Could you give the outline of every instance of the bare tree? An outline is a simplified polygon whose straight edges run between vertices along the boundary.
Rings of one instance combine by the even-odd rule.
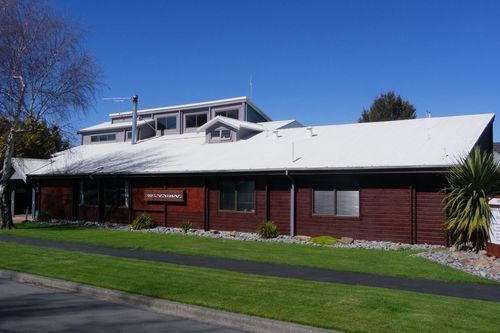
[[[0,115],[10,123],[10,127],[5,145],[0,148],[4,150],[4,159],[2,173],[0,179],[0,205],[2,228],[9,228],[13,226],[7,190],[8,181],[12,173],[12,156],[17,137],[22,130],[22,125],[27,119],[40,120],[60,120],[70,118],[73,113],[84,111],[93,101],[96,90],[99,85],[99,71],[93,59],[81,46],[81,34],[75,25],[53,13],[47,3],[39,1],[7,0],[0,0]]]

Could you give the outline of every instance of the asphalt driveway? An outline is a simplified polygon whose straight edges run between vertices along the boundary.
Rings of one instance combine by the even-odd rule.
[[[0,279],[0,333],[15,332],[115,332],[210,332],[244,332],[219,326],[178,317],[150,312],[136,308],[119,305],[77,295],[23,284],[3,279]]]

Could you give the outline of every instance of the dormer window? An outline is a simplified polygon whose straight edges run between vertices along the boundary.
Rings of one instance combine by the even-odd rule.
[[[197,132],[205,131],[206,135],[206,142],[209,143],[232,142],[248,138],[260,132],[264,131],[264,127],[262,125],[239,120],[225,117],[223,116],[217,116],[202,126],[197,129]]]
[[[212,130],[211,137],[212,139],[217,138],[221,139],[222,140],[229,140],[231,137],[231,131],[226,129],[218,129],[213,131]]]
[[[231,141],[231,130],[222,127],[215,129],[210,132],[210,141],[212,142],[216,142]]]

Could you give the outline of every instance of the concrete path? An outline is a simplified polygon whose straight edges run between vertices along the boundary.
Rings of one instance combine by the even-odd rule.
[[[420,279],[415,279],[335,270],[291,265],[266,263],[215,257],[200,256],[161,252],[97,246],[66,242],[62,242],[7,235],[0,235],[0,241],[5,242],[37,246],[99,254],[128,258],[161,262],[198,267],[209,268],[243,273],[277,277],[290,278],[321,282],[368,286],[440,295],[500,302],[500,284],[490,285],[448,282]]]
[[[53,290],[22,284],[0,278],[0,332],[35,332],[39,333],[50,332],[120,332],[124,333],[151,332],[215,332],[234,333],[242,331],[174,316],[155,313],[127,306],[116,304],[68,293],[57,292]]]

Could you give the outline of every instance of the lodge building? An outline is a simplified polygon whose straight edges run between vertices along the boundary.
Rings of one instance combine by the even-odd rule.
[[[485,114],[371,123],[363,123],[308,127],[294,120],[274,121],[247,98],[236,98],[137,111],[136,123],[132,112],[111,114],[108,122],[79,130],[81,145],[56,154],[47,160],[14,159],[16,188],[25,187],[25,206],[33,214],[48,214],[51,218],[121,223],[130,223],[137,216],[144,213],[154,218],[160,226],[179,227],[182,222],[189,220],[194,228],[254,232],[261,221],[274,220],[282,234],[348,236],[356,239],[383,240],[410,243],[446,244],[447,237],[443,227],[442,201],[446,170],[455,163],[458,157],[468,154],[477,146],[492,151],[494,114]]]

